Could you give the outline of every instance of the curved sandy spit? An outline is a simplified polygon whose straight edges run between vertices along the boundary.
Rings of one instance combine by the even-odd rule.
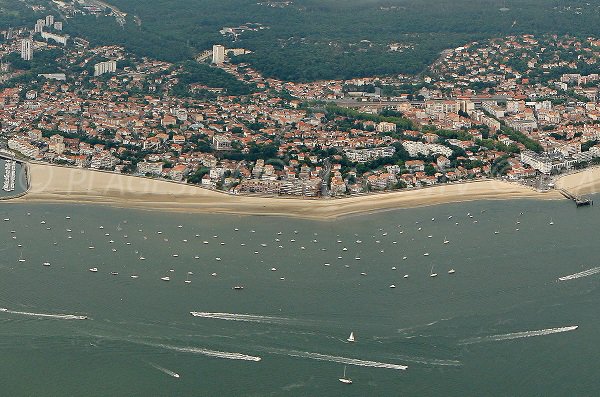
[[[492,180],[448,185],[442,185],[431,188],[337,199],[312,199],[238,196],[226,194],[188,185],[91,170],[61,167],[42,164],[30,164],[31,187],[27,195],[8,202],[19,203],[79,203],[109,205],[115,207],[191,213],[220,213],[254,215],[276,215],[326,220],[353,214],[366,213],[384,210],[425,206],[447,203],[489,199],[497,200],[522,198],[537,199],[557,199],[562,197],[556,192],[540,193],[520,185]]]

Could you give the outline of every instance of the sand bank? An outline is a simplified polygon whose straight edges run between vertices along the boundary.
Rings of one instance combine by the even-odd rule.
[[[486,181],[438,186],[431,188],[337,199],[313,199],[236,196],[182,184],[96,171],[37,164],[30,164],[31,187],[27,195],[11,201],[17,203],[78,203],[108,205],[115,207],[191,213],[217,213],[288,216],[317,219],[332,219],[342,216],[400,208],[406,208],[475,200],[528,198],[533,199],[556,199],[561,197],[557,192],[539,193],[520,185],[497,181]]]

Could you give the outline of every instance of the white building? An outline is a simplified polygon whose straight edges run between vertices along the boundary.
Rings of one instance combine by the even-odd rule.
[[[344,152],[348,159],[353,162],[357,162],[361,163],[373,160],[384,157],[389,157],[393,156],[396,150],[393,146],[388,146],[384,147],[380,147],[365,149],[358,149],[345,150]]]
[[[8,140],[8,147],[13,150],[17,151],[28,157],[33,158],[37,158],[40,154],[40,150],[35,146],[29,143],[27,139],[20,137],[13,137]]]
[[[487,112],[493,116],[497,118],[503,118],[505,115],[505,111],[497,105],[497,103],[493,101],[482,101],[482,103],[481,107]]]
[[[53,25],[55,30],[62,31],[63,27],[63,23],[59,21],[53,23],[55,24]]]
[[[217,65],[222,64],[225,60],[225,47],[221,45],[215,45],[214,44],[213,49],[212,63]]]
[[[558,172],[572,168],[577,163],[589,161],[593,158],[593,153],[585,152],[577,153],[565,158],[561,153],[548,153],[540,154],[530,151],[525,151],[521,153],[521,162],[528,165],[544,174],[550,174],[554,171]]]
[[[30,61],[33,57],[33,43],[32,39],[28,38],[29,39],[23,39],[21,42],[21,58],[26,61]]]
[[[113,157],[109,151],[103,151],[93,155],[91,161],[90,168],[97,169],[112,169],[119,161],[114,157]]]
[[[43,31],[41,31],[41,37],[46,40],[52,40],[60,44],[65,45],[66,45],[68,40],[69,36],[63,36],[56,34]]]
[[[417,157],[418,155],[422,155],[426,156],[431,155],[443,155],[447,157],[451,156],[453,152],[450,148],[443,145],[437,144],[431,144],[415,141],[410,141],[406,140],[401,143],[411,157]]]
[[[217,150],[223,150],[227,151],[232,149],[232,144],[231,139],[227,138],[226,136],[218,135],[214,135],[213,138],[213,147]]]
[[[47,15],[45,19],[45,25],[49,27],[51,27],[54,23],[54,16],[52,15]]]
[[[112,60],[104,62],[102,62],[98,63],[94,65],[94,76],[99,76],[108,73],[115,73],[116,71],[116,61]]]
[[[150,174],[159,175],[162,173],[163,169],[163,163],[161,162],[155,162],[157,163],[149,162],[140,162],[137,166],[138,172],[141,174]]]
[[[456,100],[427,100],[425,103],[425,112],[430,115],[438,114],[457,113],[460,109],[460,102]]]
[[[386,132],[395,132],[397,128],[396,124],[394,123],[385,122],[381,122],[377,124],[376,129],[379,132],[385,133]]]
[[[45,19],[38,19],[34,27],[34,32],[36,33],[40,33],[42,32],[44,27],[45,27]]]

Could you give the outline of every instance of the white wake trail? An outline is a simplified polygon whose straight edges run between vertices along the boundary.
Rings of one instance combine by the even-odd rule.
[[[572,331],[578,329],[578,325],[572,325],[574,326],[569,326],[557,328],[541,329],[543,330],[526,331],[513,333],[497,335],[493,335],[484,337],[478,337],[464,340],[459,343],[463,345],[476,343],[489,342],[509,340],[523,338],[542,336]]]
[[[87,320],[89,317],[81,315],[65,314],[57,314],[35,313],[31,312],[15,311],[4,308],[0,308],[0,312],[28,316],[42,318],[47,318],[67,320]]]
[[[583,277],[586,277],[595,274],[600,273],[600,267],[596,267],[584,271],[569,275],[565,276],[559,278],[559,281],[566,281],[576,279]]]
[[[149,364],[154,368],[166,374],[175,378],[180,378],[180,375],[177,373],[166,368],[160,366],[156,364],[150,362],[147,364]]]
[[[197,312],[193,311],[189,313],[195,317],[232,321],[250,322],[272,324],[289,324],[298,321],[290,318],[267,316],[255,315],[241,314],[229,313],[207,312]]]
[[[201,348],[193,347],[182,347],[170,345],[146,343],[142,342],[137,342],[145,345],[180,352],[198,354],[206,356],[233,360],[237,360],[252,361],[256,362],[261,361],[261,357],[248,355],[240,353],[230,352],[225,352],[205,349]]]
[[[392,358],[396,359],[412,362],[420,364],[438,366],[463,366],[462,362],[457,360],[443,359],[429,358],[421,357],[405,356],[399,355],[401,356],[395,356]]]
[[[342,364],[357,366],[380,368],[399,370],[406,370],[408,367],[404,365],[395,364],[350,358],[345,357],[328,355],[319,353],[298,351],[294,350],[278,349],[270,350],[268,352],[273,354],[284,355],[292,357],[305,358],[320,361],[336,362]]]

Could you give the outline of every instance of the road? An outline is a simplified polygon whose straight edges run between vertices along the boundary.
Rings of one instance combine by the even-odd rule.
[[[329,159],[325,159],[324,163],[324,167],[322,173],[322,177],[323,181],[321,195],[322,193],[322,197],[328,197],[330,196],[329,185],[329,181],[332,167],[331,163]]]

